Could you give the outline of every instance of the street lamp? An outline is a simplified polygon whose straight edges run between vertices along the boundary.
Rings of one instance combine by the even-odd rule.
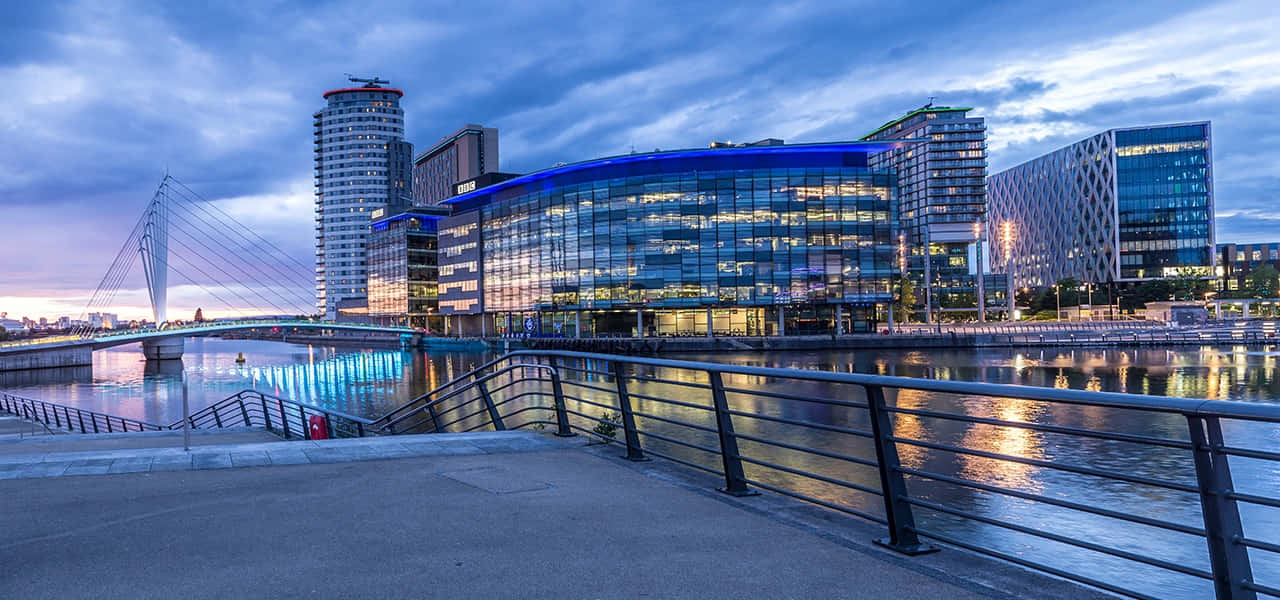
[[[1005,221],[1002,225],[1002,231],[1001,235],[1005,260],[1007,284],[1008,317],[1010,322],[1015,321],[1014,309],[1015,305],[1014,288],[1014,270],[1011,252],[1012,252],[1012,243],[1014,238],[1013,223],[1010,221]]]
[[[975,248],[976,272],[975,290],[977,298],[978,320],[979,323],[985,323],[985,299],[984,270],[982,250],[981,221],[974,223]]]

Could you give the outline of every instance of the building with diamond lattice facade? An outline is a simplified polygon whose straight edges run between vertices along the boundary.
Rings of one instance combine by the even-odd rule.
[[[1187,275],[1211,277],[1214,264],[1214,230],[1210,123],[1201,122],[1108,130],[989,177],[987,210],[992,232],[992,266],[997,272],[1012,269],[1015,286],[1046,286],[1069,277],[1088,283],[1128,282]]]

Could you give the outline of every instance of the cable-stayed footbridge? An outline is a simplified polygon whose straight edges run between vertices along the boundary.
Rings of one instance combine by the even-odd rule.
[[[85,307],[80,324],[64,335],[0,343],[0,370],[91,364],[91,351],[140,341],[147,359],[173,359],[182,357],[184,337],[259,330],[340,331],[380,335],[416,336],[416,331],[406,328],[327,322],[314,315],[314,271],[172,176],[166,175],[120,248]],[[141,273],[154,322],[126,329],[100,327],[85,317],[122,306],[131,292],[136,294],[137,270]],[[205,303],[228,318],[179,320],[169,318],[169,296],[179,290],[189,302]],[[171,289],[171,276],[178,281]]]

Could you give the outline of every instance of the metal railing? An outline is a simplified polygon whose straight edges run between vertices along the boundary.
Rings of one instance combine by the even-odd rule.
[[[323,417],[328,438],[349,437],[364,437],[372,432],[370,420],[248,389],[239,392],[191,414],[189,418],[192,429],[207,429],[237,427],[261,427],[286,439],[311,439],[310,416]],[[91,411],[0,392],[0,409],[19,417],[58,430],[83,433],[107,433],[149,431],[182,430],[183,419],[167,425],[163,425]]]
[[[189,420],[192,429],[205,429],[235,427],[261,427],[286,439],[312,439],[313,435],[310,426],[311,416],[320,416],[324,421],[327,438],[364,437],[371,433],[371,420],[267,394],[251,389],[246,389],[191,414]],[[183,419],[166,426],[171,430],[183,429]]]
[[[47,402],[40,400],[19,396],[5,392],[0,392],[0,409],[21,418],[53,428],[72,432],[89,433],[104,433],[164,430],[164,426],[143,421]]]
[[[1093,562],[1118,562],[1122,573],[1154,572],[1211,587],[1218,598],[1280,597],[1280,589],[1254,578],[1254,565],[1280,565],[1280,547],[1265,526],[1245,532],[1239,507],[1268,512],[1280,507],[1275,494],[1240,491],[1227,462],[1260,461],[1275,470],[1280,453],[1226,439],[1242,423],[1280,424],[1280,406],[1006,385],[742,366],[560,351],[517,351],[491,362],[375,422],[381,433],[406,433],[554,427],[557,434],[583,433],[609,441],[620,431],[628,460],[643,460],[653,455],[724,478],[723,492],[746,496],[761,488],[885,524],[888,536],[876,543],[909,555],[934,551],[928,540],[947,543],[1124,595],[1152,598],[1135,576],[1121,582],[1100,575]],[[1139,415],[1160,420],[1161,426],[1133,432],[1050,421],[1024,420],[995,411],[967,411],[957,406],[999,406],[1009,402],[1034,405],[1053,415],[1068,410],[1088,411],[1087,423],[1107,422],[1100,414]],[[1032,554],[997,543],[1000,537],[961,534],[979,527],[1014,534],[1047,546],[1093,557],[1084,569],[1031,559]],[[955,432],[955,428],[998,432],[997,436],[1041,436],[1063,441],[1061,453],[1037,455],[979,443]],[[1159,456],[1186,469],[1138,473],[1098,457],[1100,444],[1128,449],[1120,456]],[[1049,521],[976,508],[958,494],[1005,499],[1055,513]],[[1070,479],[1072,493],[1049,493],[1033,485],[1008,484],[1003,474],[1026,471]],[[1145,510],[1144,498],[1172,496],[1183,517]],[[947,467],[957,462],[991,464],[991,479]],[[919,393],[956,396],[964,401],[928,404],[901,400]]]

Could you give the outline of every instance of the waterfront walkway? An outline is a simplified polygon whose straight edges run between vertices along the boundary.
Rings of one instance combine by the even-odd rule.
[[[740,499],[713,492],[717,480],[665,463],[628,463],[617,458],[617,446],[583,448],[584,438],[560,439],[522,431],[304,442],[237,443],[200,446],[187,453],[178,446],[81,450],[22,441],[33,451],[0,454],[0,565],[0,588],[14,598],[117,597],[146,598],[308,597],[683,598],[937,598],[1094,597],[1095,592],[956,550],[907,559],[870,544],[884,528],[770,494]]]

